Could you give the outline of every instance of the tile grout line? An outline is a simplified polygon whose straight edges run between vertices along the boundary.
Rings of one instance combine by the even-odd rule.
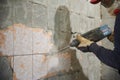
[[[49,13],[48,7],[48,3],[49,5],[48,0],[47,1],[47,31],[49,27],[48,28],[49,22],[48,24],[49,16],[48,13],[49,15],[48,11]],[[47,63],[47,67],[46,71],[48,72],[48,61]],[[46,54],[47,54],[47,53],[46,52]]]
[[[33,80],[33,30],[32,32],[32,80]],[[33,4],[31,4],[32,8],[31,12],[32,10],[32,14],[31,17],[32,15],[31,24],[32,22],[31,26],[33,26]]]
[[[14,67],[15,66],[14,63],[14,49],[15,51],[14,46],[14,31],[13,33],[13,80],[14,78],[15,73],[14,72],[15,72]],[[14,17],[15,13],[14,6],[15,3],[13,1],[12,8],[13,11],[12,16],[13,16],[12,23],[14,24]],[[13,27],[14,30],[14,25]]]

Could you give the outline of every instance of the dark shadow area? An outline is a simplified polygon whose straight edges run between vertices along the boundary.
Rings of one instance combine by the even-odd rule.
[[[8,57],[5,57],[1,55],[3,53],[0,52],[0,80],[13,80],[13,68],[12,70],[9,60],[8,62]],[[4,25],[5,20],[6,21],[9,14],[9,11],[8,0],[0,0],[0,29],[4,29],[5,28]]]
[[[5,4],[6,5],[8,3],[7,0],[0,0],[0,4]]]
[[[111,7],[115,1],[116,0],[101,0],[101,5],[102,5],[107,8]]]
[[[12,69],[7,57],[0,57],[0,80],[13,80],[13,69]]]
[[[9,14],[9,10],[8,1],[6,0],[0,0],[0,29],[2,29],[6,26],[4,26],[4,22],[6,21]]]
[[[83,72],[82,68],[76,56],[76,51],[74,50],[68,49],[64,51],[65,52],[62,52],[66,54],[58,54],[62,56],[59,57],[58,55],[59,60],[59,64],[58,67],[53,67],[50,71],[49,69],[48,74],[41,79],[38,80],[88,80],[88,79]],[[70,18],[70,13],[67,7],[65,6],[59,6],[57,9],[55,16],[55,20],[54,23],[55,21],[54,31],[55,31],[54,35],[54,39],[55,43],[54,43],[58,50],[60,50],[65,47],[68,46],[71,38],[71,33]],[[61,69],[62,67],[63,69],[62,71]],[[66,68],[67,66],[68,68],[68,69]],[[62,58],[60,57],[63,56]],[[60,71],[59,70],[60,67]]]

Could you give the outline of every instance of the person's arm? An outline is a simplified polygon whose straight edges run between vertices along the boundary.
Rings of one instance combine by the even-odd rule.
[[[110,66],[120,70],[120,15],[119,13],[116,17],[114,31],[114,50],[110,50],[105,48],[101,46],[99,46],[95,43],[91,44],[89,48],[90,50],[91,51],[104,63]]]
[[[78,47],[78,49],[84,52],[93,52],[101,61],[107,65],[120,70],[120,15],[119,13],[116,17],[115,25],[114,30],[114,50],[110,50],[98,45],[97,44],[90,41],[86,39],[81,36],[78,37],[80,38],[76,38],[82,43],[79,45],[82,45]],[[83,45],[85,46],[82,46]]]
[[[89,46],[89,50],[95,54],[100,60],[102,62],[107,65],[117,69],[120,69],[120,53],[114,50],[110,50],[96,44],[97,43],[93,43]]]
[[[120,12],[116,17],[114,29],[114,50],[118,52],[120,56]]]
[[[85,38],[80,35],[77,35],[77,40],[79,40],[81,42],[79,46],[77,48],[83,52],[93,52],[100,60],[101,61],[107,65],[117,69],[120,69],[120,52],[118,50],[114,49],[115,50],[110,50],[98,45],[95,43]]]

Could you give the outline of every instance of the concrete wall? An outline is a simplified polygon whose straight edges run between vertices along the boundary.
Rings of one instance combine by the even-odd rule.
[[[101,80],[101,78],[109,78],[107,79],[102,79],[105,80],[110,80],[109,76],[103,76],[106,75],[108,71],[105,71],[106,74],[102,73],[103,71],[101,73],[102,67],[106,69],[108,69],[109,68],[105,68],[95,56],[95,55],[91,53],[87,53],[85,54],[77,50],[69,49],[62,52],[57,52],[68,45],[71,39],[71,31],[73,32],[77,32],[84,33],[94,28],[98,27],[101,23],[101,17],[100,4],[95,5],[91,5],[88,0],[1,0],[0,7],[1,8],[0,13],[1,20],[0,25],[1,30],[0,31],[0,51],[1,51],[0,55],[3,56],[7,56],[8,59],[12,68],[13,68],[13,76],[14,80]],[[98,44],[103,45],[102,41]]]

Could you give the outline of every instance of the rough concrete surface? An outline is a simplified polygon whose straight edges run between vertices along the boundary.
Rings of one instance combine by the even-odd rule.
[[[85,54],[78,50],[72,49],[68,49],[62,52],[57,52],[70,44],[71,38],[72,37],[71,32],[75,32],[84,33],[92,29],[100,26],[100,24],[109,23],[109,24],[112,29],[114,19],[113,18],[115,17],[112,17],[106,13],[104,8],[101,8],[100,4],[95,5],[95,6],[90,4],[88,0],[0,0],[0,71],[2,70],[2,73],[11,78],[3,80],[119,80],[119,76],[116,71],[117,70],[112,69],[107,66],[103,65],[96,57],[95,55],[91,53],[87,53]],[[104,40],[99,42],[100,44],[106,47],[113,48],[113,45],[108,43],[106,39]],[[54,55],[50,54],[54,53]],[[4,61],[2,60],[1,59],[4,59]]]

